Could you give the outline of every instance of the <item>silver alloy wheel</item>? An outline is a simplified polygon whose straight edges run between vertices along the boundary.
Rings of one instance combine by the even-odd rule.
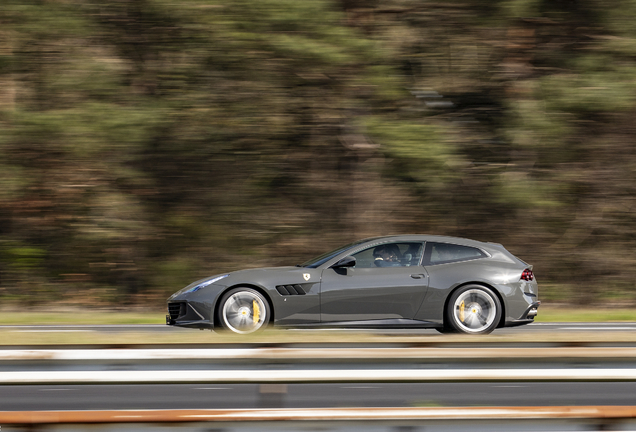
[[[233,332],[241,334],[246,334],[254,332],[260,329],[268,321],[267,310],[263,298],[254,291],[242,290],[229,296],[225,301],[222,307],[221,314],[221,318],[225,327]]]
[[[487,331],[493,324],[497,315],[497,304],[491,295],[482,289],[474,288],[465,291],[460,294],[455,301],[452,310],[453,318],[459,330],[466,333],[482,333]]]

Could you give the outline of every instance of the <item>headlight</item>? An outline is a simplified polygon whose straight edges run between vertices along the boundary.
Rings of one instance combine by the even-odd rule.
[[[219,276],[201,283],[190,289],[184,292],[185,293],[189,293],[197,291],[218,281],[229,276],[229,274]]]

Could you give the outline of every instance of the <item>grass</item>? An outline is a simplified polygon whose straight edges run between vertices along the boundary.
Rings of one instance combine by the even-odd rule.
[[[371,334],[352,331],[301,331],[270,330],[256,335],[237,336],[189,329],[177,329],[167,332],[140,331],[136,332],[121,332],[104,330],[96,332],[83,330],[81,325],[118,324],[165,324],[165,312],[120,312],[96,311],[90,312],[69,310],[64,312],[5,312],[0,314],[0,326],[45,324],[74,325],[78,327],[56,331],[7,327],[0,328],[0,346],[17,345],[27,346],[46,345],[89,345],[188,344],[223,344],[232,343],[257,344],[270,343],[283,344],[288,343],[325,342],[329,343],[348,342],[377,343],[383,342],[398,343],[424,343],[451,340],[455,342],[515,342],[519,338],[512,332],[502,335],[497,332],[486,336],[442,335],[432,330],[410,335]],[[537,322],[636,322],[636,311],[627,308],[583,309],[579,307],[563,305],[545,305],[540,308]],[[562,332],[546,331],[536,335],[536,339],[546,342],[603,342],[609,340],[620,342],[636,342],[636,335],[631,332]]]
[[[566,305],[556,306],[553,305],[549,306],[541,306],[535,322],[636,322],[636,309],[630,308],[582,308],[578,306]]]
[[[0,325],[72,325],[127,324],[165,324],[165,312],[115,312],[101,311],[87,312],[69,311],[67,312],[25,312],[9,313],[5,312],[0,315]]]
[[[0,314],[0,325],[65,325],[134,324],[165,324],[165,311],[160,310],[143,312],[99,311],[78,311],[73,309],[62,312],[54,312],[48,311],[40,312],[34,311],[13,313],[5,311]],[[628,308],[591,308],[587,309],[570,305],[544,305],[540,307],[536,322],[636,322],[636,309]]]
[[[49,346],[77,346],[81,345],[129,347],[158,345],[176,347],[180,345],[215,345],[240,344],[245,347],[272,344],[277,347],[292,344],[320,344],[359,343],[374,344],[385,343],[409,346],[437,346],[442,342],[461,343],[519,343],[527,340],[527,333],[511,332],[502,335],[496,331],[489,335],[478,336],[466,335],[442,335],[433,330],[428,330],[406,335],[364,333],[360,332],[322,331],[300,331],[270,330],[254,335],[241,336],[188,329],[176,329],[166,332],[141,331],[137,332],[95,331],[25,331],[21,329],[10,329],[2,328],[0,332],[0,346],[44,347]],[[532,332],[532,340],[547,343],[583,344],[612,342],[619,343],[636,343],[636,333],[627,331],[580,332],[554,331],[546,331]]]

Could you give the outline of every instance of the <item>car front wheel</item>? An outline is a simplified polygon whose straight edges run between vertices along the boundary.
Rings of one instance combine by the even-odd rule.
[[[491,289],[478,285],[469,285],[461,288],[454,292],[449,299],[446,319],[449,327],[461,333],[476,334],[487,334],[493,331],[497,326],[501,318],[502,310],[500,302],[498,298]]]
[[[249,334],[264,329],[268,324],[270,317],[270,309],[267,300],[256,290],[249,288],[235,288],[224,294],[220,300],[217,312],[217,321],[223,329],[228,330],[240,334]]]

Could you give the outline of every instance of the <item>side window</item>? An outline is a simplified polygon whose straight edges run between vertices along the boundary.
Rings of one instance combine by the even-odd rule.
[[[406,267],[420,264],[424,248],[422,243],[412,242],[406,243],[388,243],[368,248],[353,255],[356,259],[356,268],[398,267]]]
[[[428,242],[426,248],[425,261],[432,265],[439,264],[476,259],[488,256],[484,252],[479,249],[471,247],[444,243],[432,243]]]

